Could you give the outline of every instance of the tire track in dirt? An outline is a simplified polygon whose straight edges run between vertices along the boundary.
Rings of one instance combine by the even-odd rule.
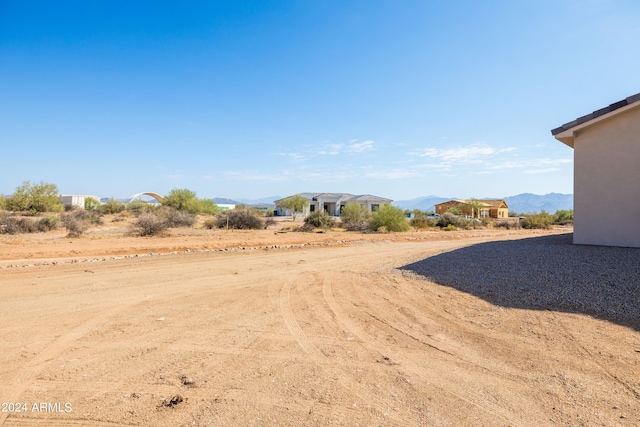
[[[141,294],[134,299],[114,306],[103,307],[100,314],[92,316],[91,320],[85,322],[59,337],[21,367],[6,386],[0,392],[0,401],[5,402],[17,402],[20,397],[36,379],[50,361],[54,359],[80,339],[88,334],[97,330],[111,319],[139,304],[146,304],[160,300],[165,302],[171,299],[184,298],[190,290],[173,288],[152,296]],[[193,286],[191,296],[197,291],[206,293],[210,291],[206,286]],[[4,426],[11,413],[0,413],[0,426]],[[235,288],[234,284],[227,284],[214,287],[216,291]],[[257,296],[251,299],[256,300]]]
[[[4,389],[0,398],[2,402],[14,402],[18,401],[21,395],[37,377],[39,373],[43,370],[47,363],[52,360],[68,348],[71,344],[98,327],[112,317],[125,310],[127,306],[123,305],[118,308],[111,308],[104,313],[95,317],[91,320],[80,325],[53,341],[48,347],[26,363],[16,374],[8,387]],[[0,413],[0,426],[3,426],[10,413]]]
[[[374,408],[378,411],[385,414],[393,413],[394,423],[402,423],[397,425],[403,425],[410,426],[414,423],[401,414],[389,408],[390,405],[378,396],[371,393],[367,390],[348,373],[335,366],[331,366],[330,361],[320,350],[316,348],[312,341],[302,329],[299,325],[293,312],[291,305],[291,295],[292,279],[290,278],[284,283],[280,293],[280,304],[283,318],[287,327],[305,353],[312,356],[312,361],[318,364],[326,371],[330,373],[340,372],[340,374],[349,378],[350,384],[354,389],[359,389],[356,393],[358,398],[363,402],[370,404],[375,404]],[[346,409],[341,405],[334,405],[329,408],[329,413],[333,415],[339,411],[347,420],[349,414]],[[318,409],[318,405],[313,405],[312,410]]]
[[[563,331],[565,337],[569,337],[569,340],[565,339],[569,346],[573,346],[580,355],[581,359],[587,359],[597,367],[604,374],[622,387],[633,397],[637,400],[640,400],[640,393],[627,383],[598,362],[591,352],[582,344],[580,342],[572,332],[568,330],[568,329],[560,319],[555,314],[552,315],[553,323]]]
[[[403,368],[407,369],[414,375],[422,378],[445,393],[453,395],[462,401],[480,409],[496,418],[508,423],[524,425],[526,420],[520,417],[516,417],[512,412],[498,405],[477,398],[458,383],[454,381],[439,375],[431,366],[403,355],[396,351],[393,347],[371,335],[351,320],[347,314],[341,309],[334,296],[331,281],[323,280],[323,292],[326,302],[334,313],[338,322],[342,323],[344,327],[360,338],[364,345],[379,352],[383,349],[382,357],[387,357],[391,356],[392,360],[403,362]],[[435,375],[426,376],[425,372],[431,372]],[[435,347],[435,351],[443,351]],[[433,345],[428,347],[434,349]],[[374,342],[376,346],[372,346]]]

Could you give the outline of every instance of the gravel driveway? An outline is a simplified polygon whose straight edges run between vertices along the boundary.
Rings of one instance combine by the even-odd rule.
[[[549,236],[483,243],[444,253],[405,266],[400,269],[414,272],[436,283],[456,288],[502,306],[581,313],[619,322],[640,330],[640,249],[576,245],[572,245],[572,233]]]

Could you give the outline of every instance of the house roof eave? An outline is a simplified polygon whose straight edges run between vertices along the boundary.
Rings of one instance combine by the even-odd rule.
[[[572,148],[574,147],[574,140],[577,132],[605,120],[634,108],[640,107],[640,92],[615,103],[586,115],[580,117],[557,128],[551,130],[552,135],[558,140]]]

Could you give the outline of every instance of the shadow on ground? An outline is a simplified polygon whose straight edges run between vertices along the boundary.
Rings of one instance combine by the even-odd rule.
[[[400,268],[404,270],[411,271],[436,283],[454,288],[482,298],[494,304],[507,307],[560,311],[590,315],[640,330],[640,249],[572,245],[572,233],[509,241],[487,242],[436,255]]]

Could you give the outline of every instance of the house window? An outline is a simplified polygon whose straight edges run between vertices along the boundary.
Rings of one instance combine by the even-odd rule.
[[[379,210],[379,204],[372,204],[371,207],[372,212],[375,212]]]
[[[309,211],[311,212],[315,212],[315,205],[313,204],[312,203],[309,207]]]

